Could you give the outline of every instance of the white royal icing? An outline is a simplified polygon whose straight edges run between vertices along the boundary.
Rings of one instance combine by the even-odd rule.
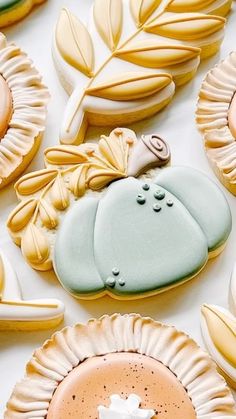
[[[135,394],[131,394],[126,400],[121,398],[119,395],[113,395],[110,397],[111,403],[108,409],[103,406],[99,406],[98,409],[99,415],[99,419],[139,419],[137,418],[144,419],[151,419],[155,414],[154,410],[150,409],[143,409],[139,408],[141,402],[141,398]]]

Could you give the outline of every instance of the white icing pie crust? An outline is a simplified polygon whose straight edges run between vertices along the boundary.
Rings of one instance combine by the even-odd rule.
[[[98,356],[118,352],[135,352],[149,356],[161,362],[173,372],[186,389],[195,409],[197,419],[228,419],[236,416],[236,408],[232,395],[223,378],[217,373],[215,365],[206,353],[198,347],[196,343],[184,333],[176,330],[173,326],[164,325],[149,318],[144,318],[135,314],[125,315],[115,314],[111,316],[106,315],[97,320],[92,319],[86,325],[78,324],[73,327],[67,327],[55,334],[40,349],[36,350],[31,360],[27,365],[25,378],[17,384],[8,403],[4,418],[9,419],[31,418],[42,419],[46,417],[51,399],[60,382],[80,363],[88,357]]]

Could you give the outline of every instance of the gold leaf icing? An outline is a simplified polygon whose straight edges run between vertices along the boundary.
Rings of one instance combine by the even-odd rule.
[[[87,95],[97,96],[102,98],[121,101],[138,99],[146,97],[151,95],[157,92],[165,87],[171,83],[172,79],[170,75],[166,73],[150,73],[137,72],[133,73],[128,73],[106,81],[106,83],[98,84],[87,89]]]
[[[113,181],[131,176],[137,176],[151,168],[163,166],[170,161],[170,153],[168,145],[159,137],[155,135],[145,135],[138,141],[134,132],[126,128],[116,128],[108,136],[102,135],[97,143],[87,143],[76,146],[68,146],[62,145],[49,148],[45,151],[45,161],[46,169],[23,176],[16,184],[15,188],[18,196],[22,201],[10,215],[7,224],[9,230],[15,243],[21,246],[23,255],[32,267],[39,270],[46,270],[51,268],[52,253],[55,240],[55,230],[59,224],[62,217],[58,212],[65,210],[89,190],[99,191]]]
[[[95,0],[94,5],[94,17],[95,23],[100,34],[106,44],[111,51],[114,51],[118,44],[120,38],[122,27],[122,13],[123,15],[122,6],[122,0]]]
[[[0,301],[1,301],[3,293],[4,284],[5,276],[4,267],[2,257],[0,254]]]
[[[214,1],[216,0],[170,0],[167,10],[173,12],[182,12],[187,9],[185,8],[187,7],[192,11],[197,11],[209,6],[216,2]]]
[[[71,13],[66,9],[62,9],[60,17],[57,24],[56,31],[56,38],[57,46],[60,52],[66,61],[71,65],[81,71],[86,75],[90,77],[92,76],[94,56],[93,58],[93,46],[90,35],[84,25]]]
[[[233,319],[226,314],[219,310],[214,306],[204,305],[202,308],[202,313],[205,317],[208,328],[209,333],[214,344],[218,350],[223,356],[235,369],[236,367],[236,319]]]
[[[201,51],[199,48],[177,45],[165,45],[152,39],[147,39],[133,43],[128,47],[126,46],[116,51],[115,55],[120,58],[141,66],[153,68],[157,67],[161,68],[178,64],[182,63],[195,58],[199,56]]]
[[[144,26],[144,30],[155,34],[185,41],[197,40],[208,36],[224,28],[225,23],[225,19],[221,17],[215,16],[209,16],[201,14],[193,13],[183,13],[179,16],[174,16],[172,17],[167,14],[167,17],[165,14],[155,19],[150,23]]]
[[[162,0],[130,0],[130,7],[134,18],[138,27],[145,23],[146,21],[155,9],[160,5],[161,1]]]

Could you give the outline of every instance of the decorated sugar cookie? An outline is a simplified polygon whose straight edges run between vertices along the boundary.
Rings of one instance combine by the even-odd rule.
[[[109,316],[104,316],[98,320],[90,320],[86,325],[80,324],[66,328],[52,336],[43,347],[35,351],[34,356],[27,365],[25,378],[15,386],[4,416],[7,419],[26,417],[30,418],[67,419],[75,418],[86,419],[90,418],[99,419],[174,419],[229,419],[236,416],[236,408],[234,400],[222,377],[217,373],[215,365],[208,355],[198,347],[196,343],[185,334],[170,326],[133,314],[123,316],[116,314]]]
[[[225,22],[224,17],[231,8],[232,0],[180,0],[95,0],[87,29],[80,20],[67,9],[62,10],[57,23],[53,45],[53,56],[60,80],[70,97],[65,113],[61,131],[61,142],[65,144],[83,143],[88,125],[115,126],[140,120],[153,115],[169,103],[174,94],[176,86],[182,85],[191,79],[195,74],[201,59],[211,56],[217,52],[223,39]]]
[[[16,178],[26,167],[30,162],[38,149],[45,127],[46,111],[46,107],[49,97],[48,89],[42,84],[40,76],[25,53],[20,50],[16,45],[8,43],[4,35],[0,33],[0,87],[1,91],[0,100],[0,189]]]
[[[64,312],[64,307],[63,303],[55,299],[22,300],[21,291],[16,274],[10,263],[4,254],[0,251],[0,331],[10,331],[14,330],[21,331],[40,330],[57,326],[63,320]]]
[[[217,186],[204,175],[194,169],[182,167],[165,168],[158,172],[152,171],[141,179],[134,178],[150,169],[167,164],[171,158],[168,145],[158,135],[144,135],[138,140],[134,132],[128,129],[119,128],[112,131],[109,137],[103,135],[97,144],[87,143],[79,146],[63,145],[50,148],[45,151],[46,169],[23,176],[14,187],[21,202],[9,216],[8,227],[13,239],[21,248],[23,255],[32,267],[39,270],[47,270],[53,267],[62,285],[76,297],[85,299],[96,298],[106,294],[118,299],[129,299],[142,297],[164,291],[192,278],[205,266],[209,258],[216,256],[223,250],[231,229],[231,216],[229,207],[222,193]]]
[[[221,62],[208,73],[203,83],[200,91],[196,117],[198,127],[202,134],[204,141],[207,156],[216,174],[225,187],[236,196],[236,126],[235,122],[236,102],[236,53],[232,52],[225,60]]]
[[[224,308],[216,305],[204,305],[202,308],[202,334],[207,347],[212,357],[218,365],[220,370],[232,386],[236,389],[236,316],[236,266],[235,266],[231,277],[229,299],[231,312]]]
[[[1,0],[0,3],[0,27],[5,27],[10,25],[20,20],[24,17],[30,12],[33,7],[44,2],[46,0]]]

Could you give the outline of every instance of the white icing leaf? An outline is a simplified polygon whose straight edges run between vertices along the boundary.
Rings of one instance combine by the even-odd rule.
[[[94,18],[97,29],[106,44],[111,51],[115,50],[120,38],[122,27],[122,0],[96,0],[94,4]]]
[[[162,0],[130,0],[130,6],[132,14],[138,27],[145,23],[146,21],[156,8],[160,5],[161,1]]]
[[[103,406],[99,406],[98,409],[99,415],[99,419],[140,419],[150,419],[154,416],[155,412],[151,409],[143,409],[139,408],[141,401],[140,397],[132,393],[127,400],[123,399],[118,395],[113,395],[110,397],[111,403],[109,407],[107,408]]]
[[[94,60],[93,51],[93,47],[91,38],[89,33],[83,24],[71,13],[67,9],[63,9],[60,16],[57,24],[56,33],[56,40],[58,49],[64,59],[71,65],[82,72],[87,76],[92,77],[93,65]]]
[[[96,96],[107,99],[122,101],[138,99],[151,95],[159,91],[164,88],[172,82],[172,78],[169,74],[165,73],[152,73],[135,72],[131,73],[126,73],[111,79],[103,83],[95,85],[87,89],[86,93],[89,95]]]

